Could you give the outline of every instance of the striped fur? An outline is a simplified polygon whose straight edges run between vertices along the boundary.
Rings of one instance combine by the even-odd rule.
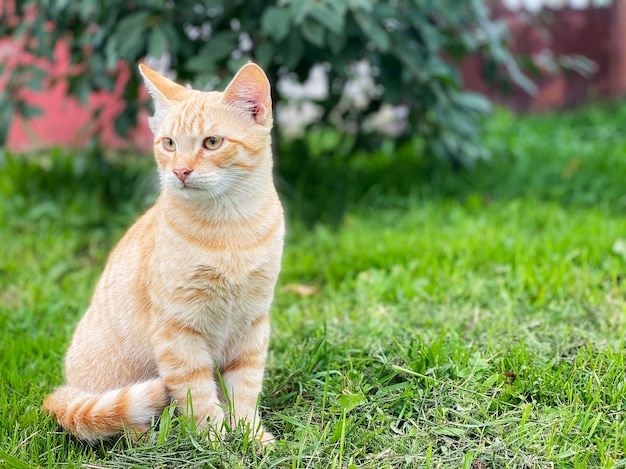
[[[260,427],[256,401],[261,390],[270,331],[269,312],[281,260],[284,232],[283,212],[273,184],[270,132],[272,125],[270,89],[265,74],[257,65],[244,65],[224,92],[205,93],[181,87],[143,65],[139,67],[155,103],[155,113],[149,122],[155,135],[154,151],[162,187],[157,202],[126,233],[111,254],[95,290],[91,303],[78,325],[65,359],[66,383],[43,401],[45,410],[56,417],[62,428],[88,443],[119,434],[125,427],[143,432],[171,401],[177,401],[179,413],[191,417],[188,395],[192,396],[194,421],[203,429],[209,421],[218,425],[226,419],[231,425],[244,418],[264,441],[272,437]],[[232,412],[228,408],[216,377],[220,371]]]

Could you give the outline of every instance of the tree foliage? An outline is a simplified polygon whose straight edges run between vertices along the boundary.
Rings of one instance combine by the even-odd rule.
[[[325,64],[329,84],[327,97],[317,102],[322,111],[318,125],[331,125],[347,136],[355,146],[381,141],[368,122],[383,105],[401,106],[407,111],[406,126],[397,130],[395,139],[422,137],[428,153],[466,164],[484,156],[486,151],[480,140],[480,116],[490,111],[489,101],[480,95],[463,91],[457,63],[472,53],[482,55],[487,69],[527,88],[533,86],[520,71],[507,45],[507,27],[492,21],[484,0],[230,0],[146,0],[141,2],[84,0],[15,0],[15,12],[0,23],[0,35],[12,35],[27,53],[51,59],[56,41],[65,41],[70,50],[73,73],[68,76],[69,92],[85,102],[91,90],[112,90],[122,61],[131,64],[131,75],[124,92],[127,107],[115,122],[116,131],[123,135],[135,124],[139,101],[140,78],[134,64],[146,57],[170,57],[170,66],[178,80],[191,82],[198,86],[219,86],[245,62],[252,60],[264,67],[274,86],[280,77],[290,76],[303,81],[316,64]],[[4,120],[0,115],[0,127],[8,125],[7,115],[15,111],[29,118],[35,111],[24,104],[14,87],[39,87],[43,73],[31,65],[12,70],[10,82],[0,99]],[[348,99],[345,90],[355,77],[355,64],[367,64],[369,83],[358,102]],[[282,97],[274,88],[275,100]]]

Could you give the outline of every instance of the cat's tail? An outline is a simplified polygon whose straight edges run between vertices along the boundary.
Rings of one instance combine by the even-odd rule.
[[[154,379],[98,394],[87,392],[81,389],[67,385],[59,388],[45,399],[43,405],[46,412],[55,416],[60,425],[67,431],[85,442],[94,443],[104,439],[121,434],[125,429],[133,430],[140,433],[147,431],[151,424],[153,417],[160,415],[164,408],[171,402],[162,379]]]

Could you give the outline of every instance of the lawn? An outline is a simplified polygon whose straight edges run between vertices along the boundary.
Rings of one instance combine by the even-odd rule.
[[[520,118],[500,111],[487,127],[486,138],[494,159],[467,173],[410,157],[410,149],[400,147],[393,157],[385,154],[360,155],[348,163],[321,152],[298,176],[289,166],[279,182],[289,214],[287,244],[273,311],[273,333],[261,406],[266,425],[278,440],[262,452],[241,428],[212,443],[194,433],[168,409],[144,442],[132,444],[125,438],[91,448],[68,437],[41,410],[42,397],[62,381],[62,357],[112,245],[156,196],[151,158],[122,160],[110,165],[87,165],[93,154],[55,150],[27,157],[5,156],[0,162],[0,463],[18,467],[166,467],[355,468],[440,467],[461,468],[626,467],[626,292],[623,282],[626,271],[626,104],[588,108],[570,114]]]

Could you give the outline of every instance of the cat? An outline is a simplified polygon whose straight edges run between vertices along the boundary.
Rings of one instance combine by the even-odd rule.
[[[285,227],[283,210],[273,182],[271,141],[272,107],[269,82],[261,67],[249,62],[240,69],[223,92],[204,92],[184,88],[141,63],[139,69],[154,103],[154,115],[149,118],[161,187],[157,201],[125,234],[111,253],[88,308],[78,324],[65,359],[66,383],[44,399],[44,408],[67,431],[88,444],[115,437],[128,428],[142,434],[173,400],[179,413],[194,421],[199,430],[237,424],[242,418],[263,443],[274,438],[260,423],[257,400],[261,391],[270,332],[270,308],[281,263]]]

